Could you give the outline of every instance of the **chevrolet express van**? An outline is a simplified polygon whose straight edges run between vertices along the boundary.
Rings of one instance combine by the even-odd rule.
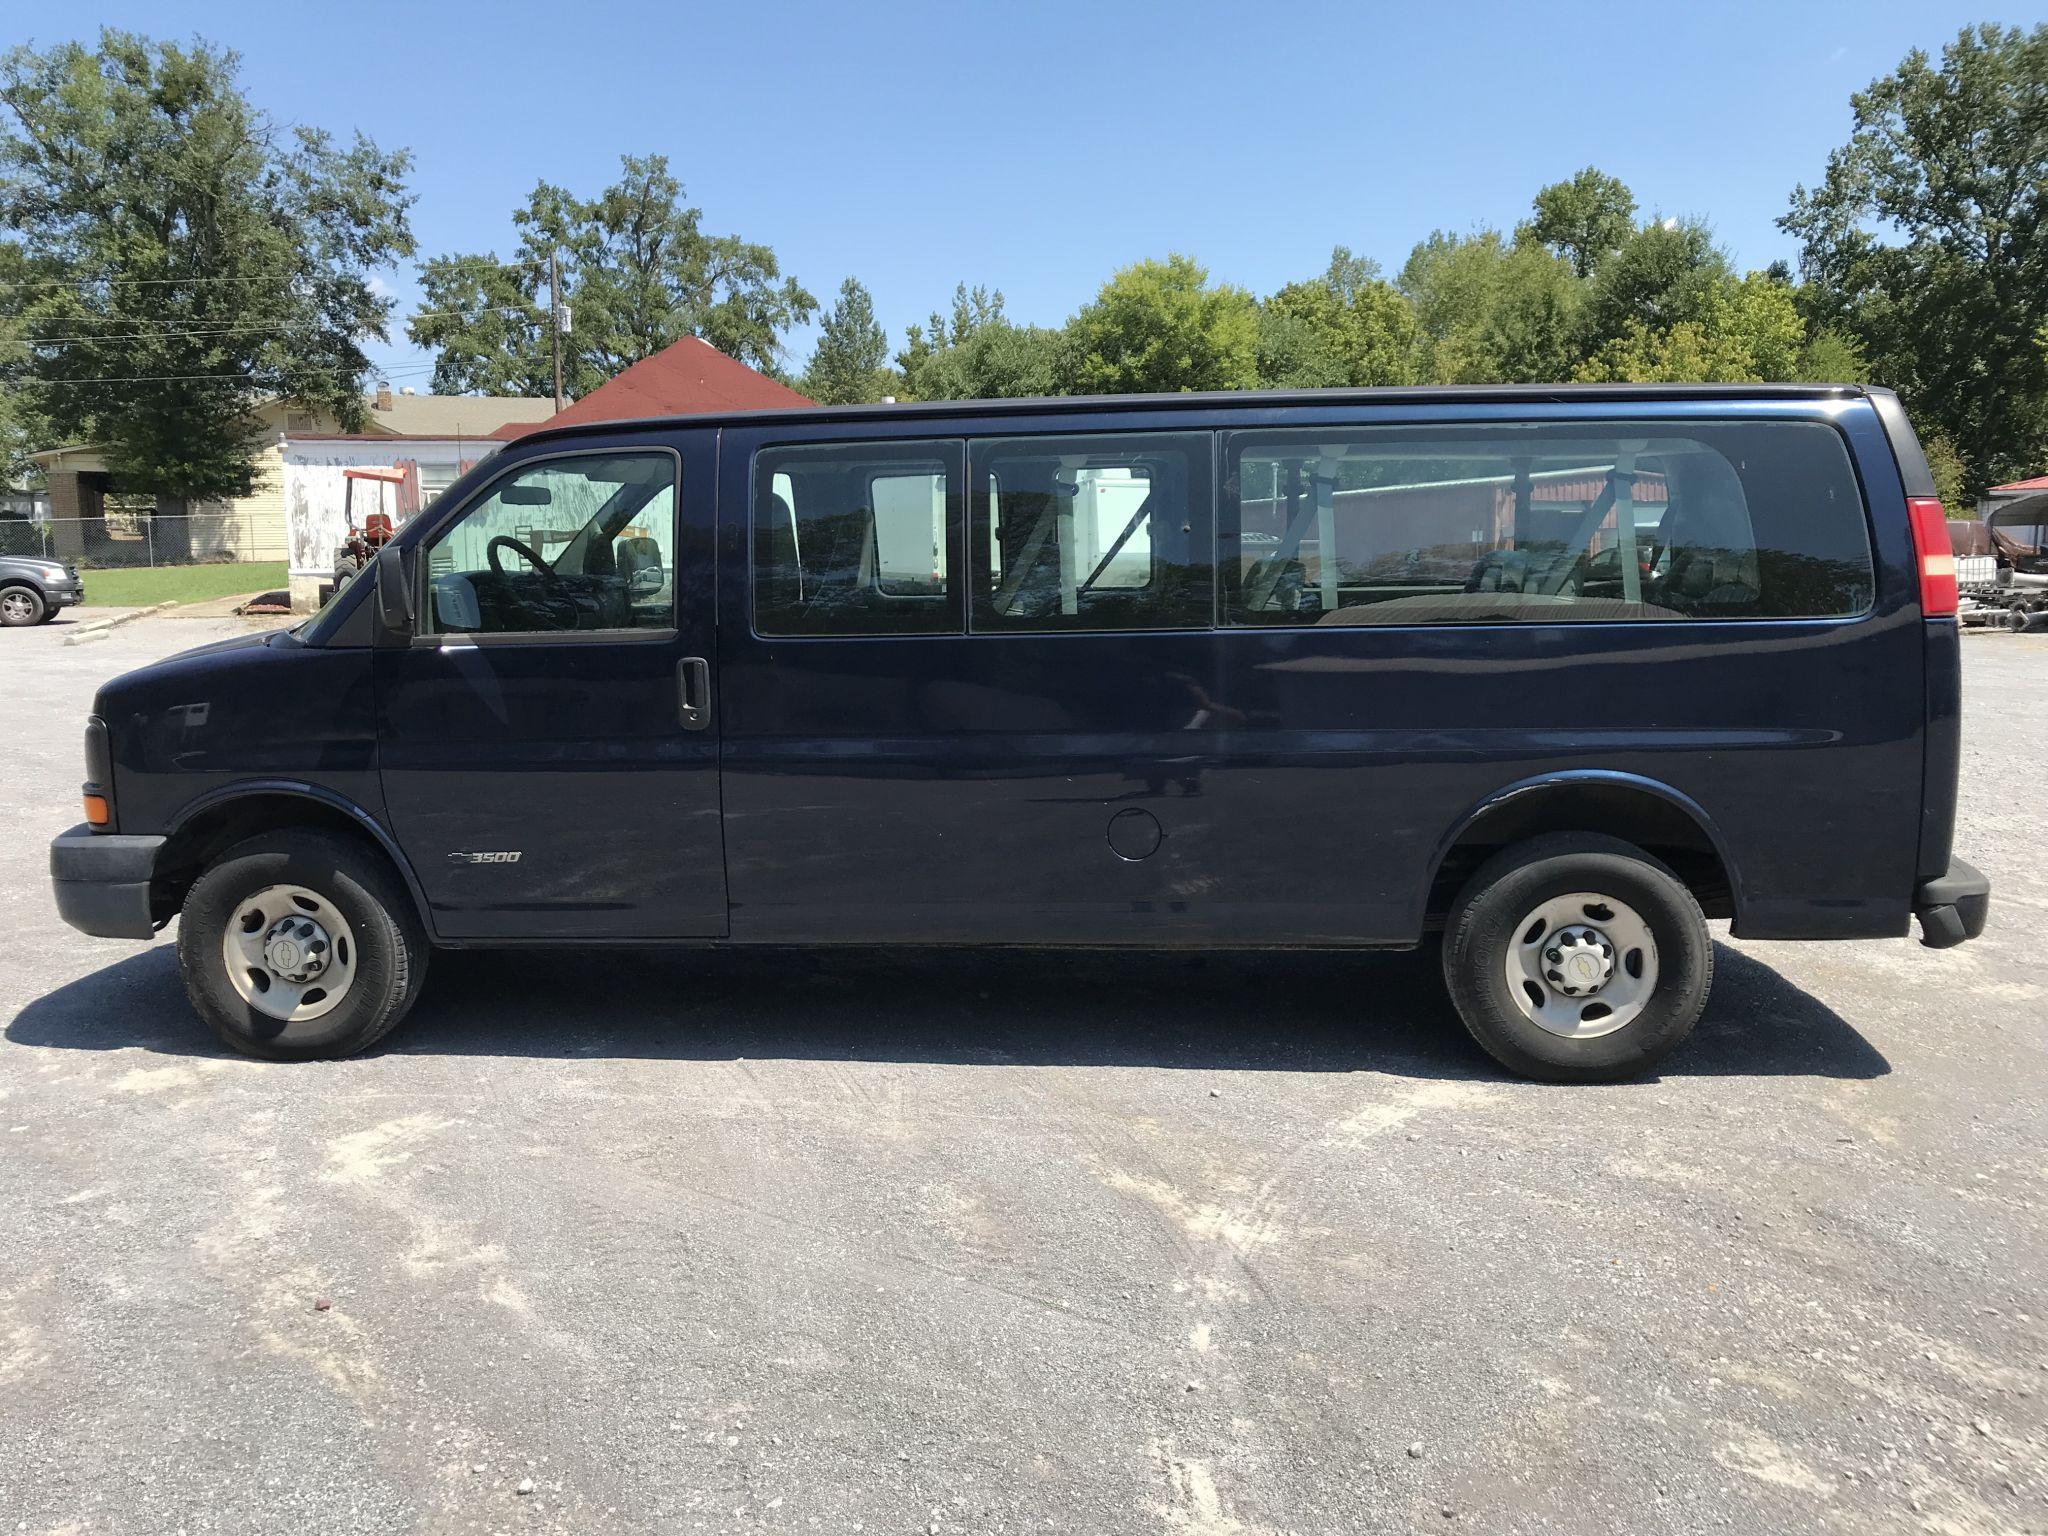
[[[1950,545],[1925,459],[1893,394],[1850,386],[1441,389],[997,402],[748,413],[541,430],[465,475],[309,622],[193,650],[107,683],[86,729],[85,821],[51,849],[58,910],[84,933],[144,940],[173,919],[190,999],[228,1045],[271,1060],[339,1056],[369,1047],[413,1006],[435,947],[767,943],[1402,949],[1439,941],[1449,994],[1476,1039],[1512,1071],[1555,1080],[1603,1080],[1641,1071],[1678,1045],[1702,1011],[1714,963],[1708,918],[1747,938],[1901,937],[1914,917],[1937,948],[1981,932],[1989,886],[1950,851],[1958,762],[1959,651]]]

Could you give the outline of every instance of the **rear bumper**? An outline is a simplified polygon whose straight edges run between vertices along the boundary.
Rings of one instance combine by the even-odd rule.
[[[1914,911],[1921,924],[1923,945],[1937,949],[1952,947],[1981,935],[1986,923],[1991,884],[1983,874],[1964,861],[1952,858],[1944,875],[1920,882],[1915,891]]]
[[[56,837],[50,847],[50,866],[56,905],[60,917],[73,928],[94,937],[148,939],[156,930],[151,911],[150,889],[157,853],[166,840],[160,836],[126,836],[93,832],[82,824]]]

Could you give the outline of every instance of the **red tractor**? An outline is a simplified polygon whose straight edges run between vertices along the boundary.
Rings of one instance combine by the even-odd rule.
[[[336,591],[374,559],[376,552],[393,537],[394,523],[392,515],[384,509],[385,486],[391,486],[394,505],[407,476],[406,471],[396,468],[350,467],[344,469],[346,536],[336,552],[334,571]],[[375,484],[376,488],[376,510],[366,512],[359,527],[353,504],[355,489],[359,483]]]

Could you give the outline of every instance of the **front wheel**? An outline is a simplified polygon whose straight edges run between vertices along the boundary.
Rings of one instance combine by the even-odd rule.
[[[0,624],[9,627],[31,627],[43,621],[51,612],[38,591],[24,585],[12,585],[0,589]]]
[[[380,853],[352,839],[322,832],[281,831],[250,838],[221,854],[192,885],[181,910],[177,952],[189,998],[223,1042],[243,1054],[278,1061],[347,1057],[370,1047],[410,1010],[424,978],[429,948],[409,895]]]
[[[1445,935],[1442,969],[1453,1001],[1473,1038],[1503,1065],[1524,1076],[1558,1082],[1608,1082],[1642,1073],[1675,1048],[1696,1023],[1711,985],[1713,950],[1703,915],[1688,888],[1665,866],[1628,842],[1592,834],[1553,834],[1507,848],[1479,868],[1456,900]]]

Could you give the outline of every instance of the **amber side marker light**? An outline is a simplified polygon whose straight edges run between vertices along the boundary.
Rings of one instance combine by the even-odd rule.
[[[82,798],[84,816],[87,823],[95,827],[103,827],[109,824],[111,818],[108,803],[105,796],[87,793]]]

